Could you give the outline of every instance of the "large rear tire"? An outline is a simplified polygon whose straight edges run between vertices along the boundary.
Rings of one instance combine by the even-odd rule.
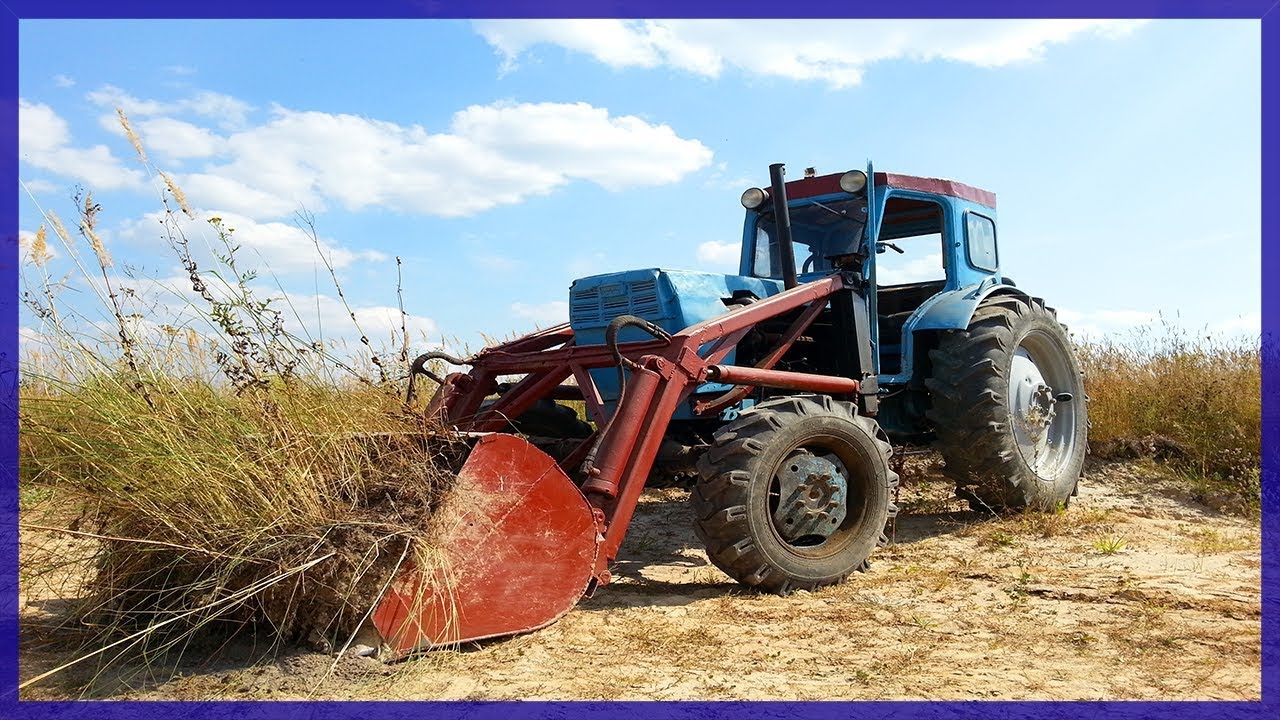
[[[1052,510],[1065,505],[1077,487],[1087,449],[1087,411],[1083,377],[1065,329],[1057,322],[1055,314],[1038,300],[1004,295],[987,298],[978,306],[967,330],[944,334],[930,354],[934,375],[926,380],[933,406],[927,414],[935,429],[938,447],[945,461],[945,473],[957,482],[957,495],[969,501],[972,509],[991,512],[1014,509]]]
[[[696,530],[714,564],[737,581],[761,590],[780,594],[839,583],[856,570],[865,570],[874,547],[888,543],[884,533],[887,522],[897,511],[891,500],[899,478],[889,467],[890,445],[873,419],[856,415],[855,405],[825,396],[793,396],[760,403],[717,432],[714,443],[698,462],[700,478],[692,493]]]

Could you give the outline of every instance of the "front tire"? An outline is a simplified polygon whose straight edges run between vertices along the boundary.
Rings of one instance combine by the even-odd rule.
[[[1082,375],[1069,338],[1052,311],[1035,299],[1004,295],[986,298],[977,308],[967,330],[943,335],[930,355],[934,376],[926,380],[933,405],[927,416],[934,426],[947,474],[957,482],[957,495],[968,500],[972,509],[991,512],[1026,508],[1049,511],[1065,505],[1076,489],[1087,449],[1087,409]]]
[[[899,478],[888,466],[891,448],[874,420],[856,414],[855,405],[825,396],[791,396],[758,404],[715,433],[715,442],[698,463],[700,478],[692,494],[696,533],[705,543],[710,561],[737,581],[761,590],[780,594],[839,583],[855,570],[865,570],[874,547],[888,543],[884,533],[887,521],[898,512],[891,500]]]

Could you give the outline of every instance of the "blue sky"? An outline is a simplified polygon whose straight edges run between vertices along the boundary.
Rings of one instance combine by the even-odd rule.
[[[1260,26],[1258,21],[460,21],[23,21],[20,26],[20,228],[26,235],[43,223],[40,207],[72,219],[71,188],[83,184],[104,207],[99,228],[117,266],[145,279],[125,280],[159,297],[182,285],[180,268],[159,235],[159,179],[145,172],[115,119],[116,106],[126,111],[153,161],[181,186],[198,217],[221,216],[311,323],[342,334],[344,314],[293,214],[307,207],[367,333],[376,341],[397,326],[394,255],[404,259],[404,298],[418,348],[444,339],[469,344],[564,319],[569,282],[586,274],[653,266],[735,272],[742,217],[738,196],[748,186],[765,184],[771,161],[833,173],[874,161],[878,170],[954,178],[998,193],[1002,267],[1022,287],[1047,299],[1078,332],[1117,333],[1162,314],[1188,327],[1226,333],[1256,332],[1260,321]],[[65,275],[72,259],[54,243],[51,275]],[[24,337],[35,337],[40,323],[24,314]],[[193,237],[211,237],[206,224],[191,221]]]

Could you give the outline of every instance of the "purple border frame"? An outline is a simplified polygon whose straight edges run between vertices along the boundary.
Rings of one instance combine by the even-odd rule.
[[[654,718],[696,718],[749,713],[761,717],[785,716],[886,718],[907,716],[1008,718],[1025,717],[1072,717],[1083,714],[1116,718],[1186,716],[1259,718],[1280,716],[1280,646],[1277,642],[1277,535],[1280,531],[1277,442],[1280,437],[1280,342],[1280,283],[1267,283],[1268,277],[1280,277],[1280,142],[1273,128],[1280,127],[1280,0],[1046,0],[1032,4],[1010,0],[916,0],[909,6],[888,2],[866,7],[848,0],[811,0],[805,4],[781,6],[771,0],[609,0],[561,0],[535,8],[516,0],[365,0],[357,5],[336,1],[225,0],[185,5],[163,0],[0,0],[0,185],[11,189],[0,194],[0,407],[0,718],[123,718],[183,715],[190,720],[230,717],[247,720],[297,716],[320,719],[376,716],[385,720],[433,715],[505,720],[513,713],[565,718],[601,712],[638,714]],[[730,702],[629,703],[542,702],[517,704],[496,702],[307,702],[17,702],[17,500],[18,216],[17,170],[18,24],[22,18],[214,18],[724,17],[793,17],[992,18],[1015,17],[1096,18],[1260,18],[1262,41],[1262,318],[1263,342],[1262,505],[1263,509],[1262,694],[1261,702],[918,702],[752,703]]]

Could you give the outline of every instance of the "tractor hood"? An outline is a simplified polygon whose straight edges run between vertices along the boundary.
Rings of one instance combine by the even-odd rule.
[[[613,318],[627,313],[652,321],[672,333],[727,312],[726,300],[747,291],[762,299],[782,291],[782,282],[777,280],[698,272],[651,268],[598,275],[576,280],[570,288],[570,321],[578,344],[603,344],[603,331]],[[638,329],[626,328],[620,336],[623,341],[643,340],[649,338]]]
[[[727,300],[747,292],[764,299],[783,290],[783,283],[778,280],[708,273],[653,268],[598,275],[576,280],[570,288],[570,322],[578,345],[604,344],[605,329],[613,318],[626,314],[634,315],[651,321],[672,333],[728,312]],[[593,379],[610,413],[619,393],[616,370],[592,370]],[[637,328],[624,328],[618,338],[625,342],[646,340],[650,337]],[[707,382],[695,392],[723,392],[729,386]],[[693,416],[687,404],[675,412],[673,419],[685,419]],[[732,352],[724,361],[731,364],[735,361]]]

